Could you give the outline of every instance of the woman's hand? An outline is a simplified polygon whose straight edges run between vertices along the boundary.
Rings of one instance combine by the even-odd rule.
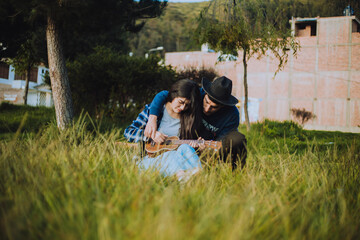
[[[196,142],[195,140],[190,142],[189,145],[194,148],[198,148],[199,151],[203,151],[206,147],[204,143],[198,143],[197,141],[201,141],[205,140],[203,138],[199,137]]]
[[[168,136],[158,131],[156,131],[155,136],[156,137],[152,138],[154,142],[158,143],[159,144],[163,143]]]
[[[205,150],[206,147],[204,142],[202,143],[198,143],[198,149],[200,152],[204,150]],[[201,136],[200,138],[199,136],[198,141],[204,141],[204,140]]]
[[[148,121],[145,128],[144,135],[145,137],[150,138],[154,140],[157,130],[157,116],[155,115],[150,115],[148,119]]]

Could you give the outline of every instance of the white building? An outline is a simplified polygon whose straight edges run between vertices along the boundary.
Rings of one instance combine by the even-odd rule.
[[[0,62],[0,102],[5,101],[10,102],[14,104],[23,104],[24,102],[23,96],[24,96],[25,83],[24,76],[18,75],[15,70],[13,66],[2,62]],[[53,105],[52,92],[49,86],[44,83],[44,76],[48,70],[43,64],[39,66],[31,69],[28,95],[27,100],[27,104],[33,106],[43,106],[52,107]]]

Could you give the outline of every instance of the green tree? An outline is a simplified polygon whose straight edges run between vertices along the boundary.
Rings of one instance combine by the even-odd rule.
[[[71,38],[64,38],[69,33],[73,34],[71,39],[87,39],[83,36],[96,36],[97,41],[103,38],[103,43],[112,35],[118,35],[112,31],[121,28],[127,31],[138,31],[145,24],[142,22],[136,24],[136,19],[156,17],[160,14],[166,3],[155,0],[142,0],[138,1],[128,0],[108,0],[104,1],[88,0],[12,0],[0,3],[4,7],[5,23],[18,22],[28,31],[31,25],[46,29],[47,48],[49,69],[50,78],[53,92],[57,123],[60,130],[71,124],[73,117],[73,106],[68,76],[65,62],[66,56],[64,49],[64,39],[68,41]],[[17,44],[13,44],[15,48],[19,48],[25,42],[21,41]],[[12,43],[11,37],[7,37],[8,42],[4,42],[5,45]]]
[[[118,119],[131,119],[135,117],[133,114],[138,112],[144,105],[150,102],[156,92],[169,88],[175,80],[175,71],[168,67],[159,65],[159,58],[153,57],[146,59],[142,57],[132,57],[120,55],[109,48],[101,47],[96,47],[91,54],[85,55],[81,55],[75,60],[68,63],[69,74],[73,95],[75,111],[80,112],[84,110],[94,116],[105,116]]]
[[[243,76],[245,96],[244,106],[247,129],[250,130],[250,126],[248,109],[247,61],[252,57],[257,57],[258,59],[270,53],[279,60],[278,68],[275,74],[282,69],[287,62],[289,53],[296,55],[299,45],[291,35],[291,32],[287,26],[288,19],[283,18],[285,9],[283,4],[278,0],[273,1],[269,0],[226,0],[222,1],[216,0],[212,0],[208,7],[203,10],[199,18],[199,23],[197,31],[197,36],[200,43],[208,43],[213,49],[221,52],[220,61],[227,57],[233,60],[237,58],[239,49],[242,51],[242,56],[244,72]]]
[[[161,16],[157,18],[147,20],[146,25],[137,33],[130,35],[130,47],[132,52],[137,56],[143,56],[152,48],[163,46],[166,52],[184,51],[195,50],[200,50],[200,45],[193,38],[194,32],[196,28],[196,19],[201,11],[208,3],[206,2],[198,2],[194,3],[168,3],[168,5]]]
[[[200,45],[193,38],[196,26],[196,17],[200,14],[201,10],[209,4],[208,2],[180,3],[173,3],[169,3],[164,12],[159,18],[149,19],[144,27],[137,34],[132,34],[129,38],[131,51],[138,56],[143,56],[149,49],[160,46],[163,46],[166,52],[200,50]],[[360,16],[360,0],[301,0],[271,0],[274,4],[283,8],[281,17],[288,20],[292,17],[323,17],[342,16],[344,8],[350,4],[359,20]],[[263,0],[263,4],[267,4],[268,0]]]
[[[318,11],[319,13],[318,15],[322,17],[338,16],[342,16],[343,14],[344,9],[349,5],[351,6],[354,11],[354,15],[358,18],[360,18],[360,1],[358,0],[325,0],[327,1],[323,0],[314,3],[315,7]]]
[[[24,105],[27,105],[27,98],[29,86],[30,74],[32,68],[43,62],[39,54],[39,53],[34,45],[34,42],[29,38],[26,42],[21,45],[15,57],[8,60],[7,62],[12,65],[13,65],[16,70],[17,73],[21,75],[23,74],[25,75],[25,79],[24,98],[23,96],[24,101]]]

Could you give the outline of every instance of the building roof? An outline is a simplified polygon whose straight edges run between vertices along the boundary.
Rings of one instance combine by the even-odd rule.
[[[327,17],[319,17],[321,16],[314,17],[310,17],[306,18],[296,17],[297,18],[293,17],[290,21],[289,19],[290,24],[293,20],[296,24],[296,22],[307,22],[316,21],[320,19],[324,19],[339,18],[349,18],[354,20],[360,24],[360,23],[359,19],[355,18],[357,17],[353,15],[354,16],[343,16]]]

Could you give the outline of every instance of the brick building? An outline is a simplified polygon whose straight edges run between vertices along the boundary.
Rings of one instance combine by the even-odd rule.
[[[307,122],[304,127],[308,129],[341,131],[360,132],[360,21],[353,16],[342,16],[344,17],[312,18],[296,18],[291,21],[292,29],[301,47],[297,57],[290,56],[289,60],[284,70],[279,73],[273,79],[278,63],[270,55],[258,60],[254,57],[248,62],[248,76],[249,106],[250,121],[260,121],[264,119],[285,120],[296,120],[292,114],[291,109],[305,109],[315,114],[316,118]],[[233,93],[238,99],[243,100],[244,93],[243,86],[243,72],[242,59],[217,63],[218,53],[206,51],[190,52],[166,53],[165,60],[166,65],[172,65],[178,69],[190,67],[212,67],[221,75],[225,75],[234,81]],[[238,56],[242,56],[241,51]]]

